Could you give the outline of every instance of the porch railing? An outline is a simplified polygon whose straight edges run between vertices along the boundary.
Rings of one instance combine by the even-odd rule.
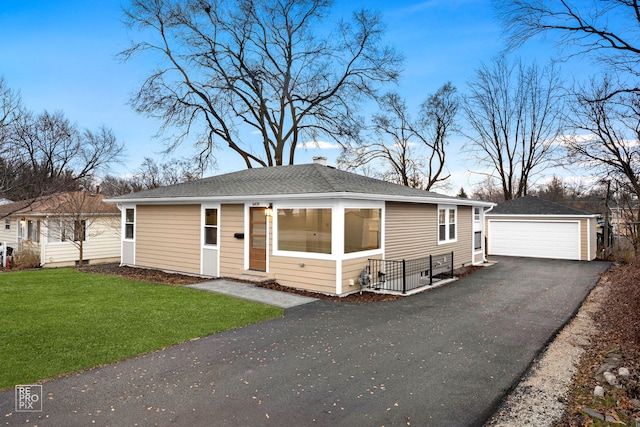
[[[404,294],[415,289],[435,284],[439,281],[446,279],[453,278],[453,260],[454,256],[453,252],[410,260],[389,260],[369,259],[369,282],[368,287],[375,290],[402,292]]]

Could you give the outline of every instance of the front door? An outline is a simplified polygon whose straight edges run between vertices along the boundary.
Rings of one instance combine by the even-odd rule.
[[[266,208],[262,207],[250,207],[250,237],[249,242],[250,246],[249,251],[249,270],[266,271],[267,227]]]

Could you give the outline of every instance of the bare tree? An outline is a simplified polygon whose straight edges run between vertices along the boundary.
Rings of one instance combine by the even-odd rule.
[[[33,203],[45,201],[47,196],[60,192],[78,189],[104,167],[118,160],[124,147],[118,143],[112,131],[104,126],[96,131],[82,130],[72,123],[60,112],[52,114],[45,112],[35,115],[23,106],[18,92],[9,88],[4,79],[0,77],[0,197],[26,202],[17,205],[21,210]]]
[[[145,158],[142,164],[136,172],[134,179],[142,188],[148,189],[185,182],[191,181],[199,179],[203,176],[204,172],[203,166],[196,159],[180,158],[174,158],[159,164],[154,160],[150,158]]]
[[[601,80],[593,79],[575,95],[575,99],[572,103],[572,126],[577,130],[576,134],[566,137],[566,144],[569,158],[574,162],[580,162],[583,166],[591,169],[597,174],[615,180],[619,189],[633,196],[636,201],[640,200],[640,146],[638,142],[640,135],[640,94],[630,93],[621,93],[612,97],[603,95],[610,94],[613,85],[606,76]],[[640,227],[640,212],[636,209],[636,227]],[[637,239],[633,244],[636,251],[640,246]],[[634,231],[634,235],[640,235],[639,228]]]
[[[22,102],[19,93],[9,88],[4,78],[0,76],[0,154],[4,154],[6,148],[10,139],[11,129],[17,118],[21,116],[23,112]]]
[[[496,186],[496,180],[490,176],[486,176],[484,180],[474,186],[471,193],[470,198],[475,200],[479,200],[496,203],[504,202],[504,194],[500,187]]]
[[[381,160],[383,171],[376,174],[381,178],[407,186],[412,183],[422,185],[419,179],[419,172],[422,166],[418,158],[413,153],[416,143],[411,140],[414,133],[411,129],[410,116],[405,102],[397,93],[387,93],[378,101],[381,112],[373,116],[372,123],[373,136],[365,138],[356,146],[343,150],[338,160],[339,167],[347,169],[357,169]]]
[[[339,159],[339,164],[348,169],[355,169],[373,162],[380,162],[386,169],[381,176],[389,180],[407,186],[429,190],[448,179],[450,175],[445,170],[446,147],[450,134],[457,130],[455,120],[459,106],[459,98],[453,85],[449,81],[431,95],[421,104],[417,119],[412,118],[405,101],[397,93],[388,93],[379,100],[380,112],[374,115],[372,121],[372,129],[375,136],[360,142],[357,146],[344,150]]]
[[[103,127],[95,131],[81,130],[73,124],[60,112],[53,114],[46,112],[36,116],[29,112],[22,110],[19,116],[13,120],[7,132],[7,139],[3,141],[4,150],[1,154],[0,167],[0,195],[13,200],[24,200],[65,191],[78,189],[83,181],[95,174],[108,165],[119,160],[123,147],[110,129]]]
[[[587,1],[551,0],[495,0],[500,17],[511,48],[517,47],[526,41],[540,35],[558,36],[555,40],[560,51],[567,57],[575,55],[589,55],[607,67],[616,74],[622,73],[637,77],[640,76],[640,39],[638,39],[638,29],[640,25],[640,3],[633,0],[591,0]],[[625,92],[640,92],[640,88],[635,83],[610,86],[611,92],[602,95],[606,97]]]
[[[106,229],[111,228],[119,230],[119,211],[115,205],[103,203],[104,196],[83,191],[75,191],[58,194],[49,198],[46,203],[50,205],[49,211],[51,214],[46,221],[48,232],[47,239],[54,239],[72,244],[78,249],[78,265],[82,266],[84,262],[84,250],[87,239],[99,236],[104,233]]]
[[[586,181],[582,178],[564,178],[554,175],[548,182],[538,185],[531,193],[543,199],[563,204],[594,213],[602,213],[605,208],[606,189],[602,185],[602,180],[595,183],[591,180]]]
[[[174,158],[162,163],[157,163],[153,158],[145,158],[139,168],[131,175],[124,177],[115,177],[111,175],[105,176],[100,182],[101,193],[112,197],[133,192],[186,182],[196,180],[202,178],[204,171],[204,166],[198,159],[184,158]]]
[[[0,197],[9,197],[5,190],[11,185],[18,170],[18,162],[16,158],[15,152],[12,147],[13,136],[16,122],[24,113],[24,111],[19,93],[9,88],[4,78],[0,77]]]
[[[101,178],[99,186],[100,186],[100,193],[108,197],[113,197],[131,193],[143,190],[144,188],[138,185],[131,176],[119,176],[107,175]]]
[[[333,32],[328,29],[327,18],[332,4],[331,0],[231,0],[224,2],[200,0],[134,0],[125,12],[128,25],[149,36],[147,40],[137,43],[120,54],[125,61],[137,53],[150,52],[162,61],[159,68],[151,73],[132,99],[132,103],[137,112],[162,120],[161,130],[178,129],[170,148],[175,148],[190,133],[197,134],[197,144],[203,157],[210,156],[220,141],[241,156],[247,167],[293,164],[296,148],[303,137],[314,139],[320,134],[342,140],[354,135],[359,127],[357,109],[359,101],[373,95],[378,84],[397,80],[401,59],[392,49],[382,44],[383,30],[379,15],[364,11],[356,12],[350,22],[341,22]],[[254,145],[242,136],[244,130],[259,135],[259,141]]]
[[[556,139],[561,133],[563,122],[561,88],[557,70],[552,66],[541,68],[534,64],[526,67],[520,60],[510,64],[504,56],[494,60],[491,66],[484,64],[476,71],[476,78],[469,83],[469,94],[465,101],[464,109],[473,133],[468,136],[473,140],[469,148],[476,152],[479,163],[492,169],[499,180],[505,200],[525,196],[536,175],[549,166],[556,156]]]

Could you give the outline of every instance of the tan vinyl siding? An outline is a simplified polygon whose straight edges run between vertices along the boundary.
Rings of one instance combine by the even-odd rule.
[[[385,241],[385,259],[391,260],[416,259],[432,255],[454,252],[454,261],[455,267],[472,264],[472,240],[473,236],[472,207],[458,206],[457,211],[457,241],[450,243],[438,244],[438,240],[437,205],[388,202],[386,206]]]
[[[304,289],[331,294],[336,294],[336,261],[330,260],[318,260],[306,258],[287,257],[279,256],[271,256],[270,261],[269,272],[279,284],[295,288]]]
[[[234,233],[244,233],[244,204],[221,204],[220,221],[220,277],[231,275],[239,274],[243,271],[244,265],[244,245],[248,235],[243,239],[238,239],[234,237]]]
[[[590,219],[580,219],[581,250],[581,260],[585,260],[590,261],[595,259],[597,250],[597,239],[595,228],[595,224],[596,220],[594,218]]]
[[[588,245],[589,239],[588,232],[588,228],[587,223],[589,222],[585,219],[586,220],[580,220],[580,227],[579,225],[580,233],[580,260],[588,260]]]
[[[181,272],[193,274],[200,274],[201,223],[201,205],[137,205],[136,210],[136,265],[140,266]]]
[[[368,259],[382,259],[382,255],[375,255],[366,257],[347,260],[342,261],[342,293],[344,294],[359,291],[361,287],[358,280],[363,269],[368,266]],[[349,285],[349,280],[353,280],[353,285]]]

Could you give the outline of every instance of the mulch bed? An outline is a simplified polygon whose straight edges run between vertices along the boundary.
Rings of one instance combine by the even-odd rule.
[[[93,273],[117,275],[128,279],[144,281],[162,284],[180,286],[198,283],[205,281],[210,280],[202,277],[171,273],[164,272],[159,270],[121,266],[117,264],[105,264],[101,265],[97,264],[79,268],[79,271]]]
[[[163,284],[180,286],[212,280],[208,278],[165,272],[159,270],[121,266],[114,264],[107,264],[105,265],[92,265],[79,268],[79,271],[104,274],[110,274],[131,279]],[[261,284],[257,286],[300,295],[339,302],[345,302],[364,303],[388,301],[399,299],[402,295],[392,294],[384,294],[365,291],[341,297],[329,295],[297,289],[273,283],[274,284]],[[454,271],[455,276],[459,278],[471,274],[482,266],[469,266]]]

